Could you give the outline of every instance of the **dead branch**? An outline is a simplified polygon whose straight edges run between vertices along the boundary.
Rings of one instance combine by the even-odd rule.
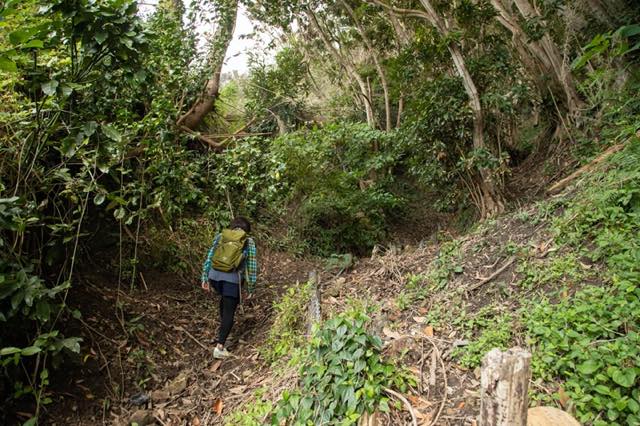
[[[550,194],[554,194],[558,193],[567,187],[572,181],[595,168],[600,163],[607,159],[608,157],[624,148],[625,144],[621,143],[622,144],[615,145],[609,148],[589,163],[583,166],[567,177],[559,181],[550,187],[547,191]]]
[[[412,423],[414,426],[418,426],[417,418],[414,410],[410,402],[402,395],[386,387],[382,389],[388,394],[398,399],[405,404],[412,418]]]
[[[496,271],[488,277],[483,279],[479,282],[469,287],[466,291],[473,291],[494,279],[499,275],[506,269],[515,261],[516,257],[512,256]]]
[[[433,347],[434,352],[439,360],[441,365],[443,377],[443,399],[437,412],[435,417],[431,420],[430,426],[432,426],[436,424],[443,410],[447,400],[447,389],[448,387],[446,369],[442,357],[437,346],[431,337],[424,335],[424,336],[430,343]]]
[[[180,326],[171,326],[174,330],[183,332],[202,348],[208,351],[210,349],[202,343],[189,332],[182,327]]]
[[[224,147],[224,146],[221,142],[217,142],[209,138],[194,131],[183,125],[179,125],[179,129],[191,135],[195,136],[195,138],[209,146],[213,149],[217,151],[221,151]]]

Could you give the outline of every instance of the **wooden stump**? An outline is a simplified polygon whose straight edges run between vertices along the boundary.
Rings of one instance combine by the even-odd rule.
[[[505,352],[495,349],[491,350],[485,357],[483,361],[481,375],[481,402],[479,420],[479,426],[527,426],[528,388],[530,373],[531,353],[519,348],[512,348]]]

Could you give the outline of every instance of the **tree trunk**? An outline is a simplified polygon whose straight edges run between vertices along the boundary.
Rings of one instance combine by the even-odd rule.
[[[402,23],[392,11],[388,12],[389,19],[396,35],[396,38],[400,47],[408,46],[411,42],[411,37],[409,33]]]
[[[358,32],[362,38],[373,61],[378,74],[384,95],[385,109],[385,127],[386,131],[390,131],[392,129],[390,97],[386,75],[382,66],[378,58],[377,53],[374,48],[359,20],[356,16],[352,8],[348,5],[346,1],[342,0],[341,2],[343,6],[347,11],[354,23]]]
[[[400,95],[398,103],[398,109],[396,119],[396,126],[398,129],[401,125],[401,120],[404,107],[404,94],[400,92]]]
[[[478,91],[476,86],[467,68],[461,51],[458,45],[451,41],[447,47],[455,66],[458,75],[462,80],[466,92],[469,98],[469,102],[473,115],[473,143],[474,149],[485,149],[486,145],[484,139],[484,115]],[[478,183],[482,197],[482,205],[478,206],[482,217],[484,218],[493,216],[504,211],[504,202],[501,194],[491,175],[489,170],[479,167],[479,175],[480,179]],[[443,18],[438,15],[438,13],[429,0],[420,0],[433,26],[445,37],[449,36],[450,29]]]
[[[306,9],[306,13],[312,26],[319,34],[325,46],[347,73],[357,84],[362,97],[362,101],[366,116],[367,123],[370,127],[375,128],[376,124],[375,116],[366,82],[363,79],[357,71],[355,67],[348,59],[344,57],[332,43],[325,31],[321,27],[316,15],[308,6]]]
[[[450,42],[447,47],[454,63],[456,72],[461,79],[466,92],[469,98],[469,103],[473,116],[473,149],[486,149],[484,138],[484,116],[479,94],[476,86],[468,70],[459,46],[454,42]],[[504,202],[501,194],[491,175],[491,171],[478,167],[478,185],[482,199],[481,203],[478,207],[483,218],[489,217],[504,212]],[[418,17],[426,20],[445,38],[450,36],[451,28],[433,6],[430,0],[419,0],[425,11],[396,8],[388,5],[381,0],[368,0],[372,3],[391,11],[406,16]]]
[[[238,0],[225,0],[219,11],[220,15],[214,36],[209,59],[211,74],[202,93],[192,106],[178,121],[178,125],[193,130],[197,128],[208,114],[214,110],[215,102],[219,96],[220,82],[220,76],[224,61],[229,45],[232,40],[237,17]]]
[[[569,68],[562,56],[559,49],[548,33],[545,33],[538,42],[542,50],[546,55],[551,71],[553,71],[555,77],[561,85],[564,92],[564,96],[567,108],[570,114],[576,114],[583,105],[583,103],[577,91],[573,77]],[[528,20],[541,17],[539,13],[529,2],[529,0],[513,0],[523,18]]]

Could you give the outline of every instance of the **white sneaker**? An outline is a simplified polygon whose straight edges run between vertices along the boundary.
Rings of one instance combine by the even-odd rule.
[[[213,351],[213,357],[216,359],[223,359],[227,358],[232,355],[225,349],[220,349],[217,347],[215,347]]]

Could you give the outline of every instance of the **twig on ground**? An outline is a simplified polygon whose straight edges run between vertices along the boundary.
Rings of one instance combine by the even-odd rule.
[[[422,339],[421,344],[421,357],[420,361],[419,368],[420,379],[418,384],[419,386],[419,391],[421,394],[424,393],[424,377],[423,371],[425,355],[424,352],[424,342]]]
[[[479,282],[475,284],[470,286],[467,290],[468,292],[473,291],[494,279],[506,269],[515,261],[516,257],[512,256],[496,271],[488,277],[483,279]]]
[[[180,331],[184,333],[189,337],[202,348],[208,351],[210,349],[202,343],[189,332],[181,326],[173,326],[172,328],[177,331]]]
[[[414,410],[409,400],[402,395],[396,392],[391,389],[385,387],[385,388],[382,389],[388,394],[398,399],[405,404],[412,418],[412,423],[414,426],[418,426],[417,418]]]
[[[424,338],[426,338],[434,348],[434,352],[439,359],[441,365],[443,377],[443,399],[439,408],[435,416],[431,421],[430,426],[432,426],[436,424],[443,410],[447,400],[447,390],[448,386],[447,379],[446,368],[445,366],[438,348],[434,341],[428,336],[425,335]]]

